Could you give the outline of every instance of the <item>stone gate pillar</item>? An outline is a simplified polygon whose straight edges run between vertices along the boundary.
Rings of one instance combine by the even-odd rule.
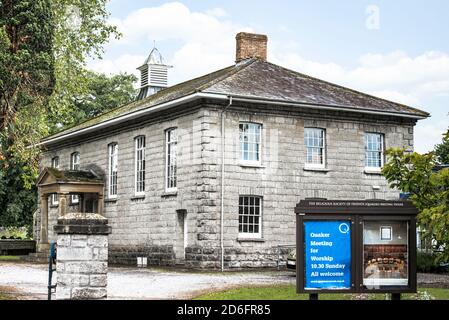
[[[69,213],[64,216],[59,217],[54,229],[57,234],[57,276],[56,299],[72,299],[76,300],[85,299],[105,299],[107,295],[108,248],[108,235],[111,229],[108,225],[108,220],[104,217],[98,214],[88,213]]]

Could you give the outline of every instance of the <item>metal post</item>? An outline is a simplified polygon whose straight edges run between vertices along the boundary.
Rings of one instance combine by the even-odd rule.
[[[316,293],[312,293],[314,294],[309,294],[309,300],[319,300],[318,294]]]
[[[391,296],[391,300],[401,300],[401,293],[392,293]]]
[[[49,261],[49,268],[48,287],[48,300],[51,300],[52,290],[52,289],[56,289],[56,284],[54,285],[52,285],[52,280],[53,272],[56,271],[56,267],[52,267],[54,266],[52,265],[56,263],[56,244],[55,242],[51,242],[50,248]]]

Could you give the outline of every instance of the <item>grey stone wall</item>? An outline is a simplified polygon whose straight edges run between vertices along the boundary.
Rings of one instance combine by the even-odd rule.
[[[197,198],[196,189],[200,180],[198,174],[202,165],[202,155],[201,138],[206,125],[203,121],[205,110],[198,110],[164,121],[151,122],[129,130],[124,130],[90,140],[49,149],[42,158],[41,167],[50,166],[52,157],[60,156],[60,169],[69,169],[71,152],[80,152],[81,169],[85,170],[91,168],[100,173],[107,173],[108,163],[107,145],[113,142],[118,143],[119,150],[118,177],[118,192],[117,199],[108,199],[106,191],[105,214],[112,229],[109,239],[109,247],[111,255],[111,262],[123,264],[136,264],[136,257],[148,252],[148,262],[160,265],[171,265],[184,257],[175,257],[174,248],[176,241],[183,241],[178,229],[177,209],[187,208],[187,243],[195,243],[197,222],[196,220],[197,202],[202,201]],[[178,127],[178,194],[169,194],[165,192],[165,131],[173,127]],[[134,138],[141,135],[146,136],[146,188],[144,197],[136,197],[134,193]],[[57,206],[49,210],[49,226],[55,225],[57,217]],[[56,239],[54,232],[49,231],[49,241]]]
[[[258,107],[234,106],[226,114],[225,126],[226,130],[224,229],[225,264],[230,267],[273,266],[276,262],[278,245],[295,243],[295,217],[293,209],[299,200],[309,197],[322,197],[338,199],[392,199],[398,197],[398,192],[388,189],[385,179],[381,175],[365,174],[364,169],[364,132],[379,132],[384,134],[386,147],[402,147],[413,148],[413,121],[394,118],[262,106]],[[110,244],[111,262],[135,264],[137,255],[148,255],[149,264],[171,265],[184,259],[175,250],[184,239],[180,232],[176,209],[187,209],[187,234],[185,264],[194,267],[220,267],[220,233],[221,151],[220,110],[213,105],[205,105],[200,109],[151,120],[129,129],[125,127],[84,140],[48,149],[42,160],[42,166],[49,166],[52,156],[59,155],[61,168],[68,170],[71,152],[78,151],[81,155],[81,169],[94,167],[103,172],[107,172],[107,144],[117,142],[119,146],[118,196],[116,200],[106,200],[105,213],[111,226]],[[255,195],[263,197],[262,238],[256,240],[238,239],[238,195]],[[251,121],[263,124],[262,163],[261,167],[246,167],[239,164],[239,121]],[[326,128],[327,150],[327,172],[304,171],[305,153],[303,129],[308,126]],[[178,194],[166,194],[164,185],[165,169],[165,129],[178,126]],[[144,198],[134,198],[134,136],[146,135],[146,189]],[[50,229],[56,220],[57,210],[52,208],[49,221]],[[374,194],[372,186],[379,186],[380,190]]]
[[[108,236],[96,234],[59,234],[57,237],[57,278],[56,299],[61,300],[71,299],[75,300],[92,299],[102,299],[107,297],[107,281],[108,259]]]
[[[397,199],[399,195],[398,191],[389,189],[385,179],[379,174],[365,174],[365,132],[376,132],[384,134],[386,148],[395,147],[403,147],[413,150],[413,121],[362,115],[354,118],[345,114],[323,112],[309,113],[292,109],[269,111],[265,108],[245,110],[243,106],[230,109],[226,114],[225,127],[226,140],[224,206],[224,229],[225,265],[229,267],[256,267],[275,266],[277,261],[277,245],[295,244],[295,221],[294,206],[302,199],[310,197],[322,197],[332,199]],[[205,255],[205,251],[210,252],[212,259],[218,255],[220,202],[218,197],[220,190],[219,170],[221,166],[220,121],[220,110],[209,110],[209,130],[205,133],[209,138],[207,163],[214,169],[206,172],[204,180],[211,183],[209,195],[202,195],[205,200],[203,206],[199,208],[198,223],[202,225],[198,230],[198,246],[200,253],[196,254],[189,253],[191,265],[213,265]],[[239,195],[253,195],[263,197],[262,232],[262,239],[239,239],[238,228],[238,203]],[[239,162],[239,121],[256,122],[262,124],[262,162],[260,167],[246,167]],[[317,127],[326,129],[327,158],[326,171],[313,171],[305,170],[304,127]],[[373,186],[381,187],[378,191],[373,191]]]

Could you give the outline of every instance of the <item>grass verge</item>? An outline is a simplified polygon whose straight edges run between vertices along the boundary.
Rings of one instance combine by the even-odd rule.
[[[274,285],[272,286],[244,287],[217,292],[203,294],[194,298],[194,300],[308,300],[308,294],[296,294],[296,289],[295,285]],[[449,300],[449,289],[431,288],[420,288],[416,294],[403,294],[401,299],[408,300]],[[385,294],[324,294],[320,296],[320,300],[385,300],[386,298]]]
[[[0,256],[0,261],[19,261],[20,259],[20,257],[16,256]]]

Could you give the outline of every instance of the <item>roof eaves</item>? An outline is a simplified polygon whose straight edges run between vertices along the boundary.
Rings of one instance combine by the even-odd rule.
[[[413,113],[398,112],[386,111],[381,111],[376,109],[362,108],[353,106],[331,105],[319,104],[307,103],[299,101],[286,100],[270,99],[265,98],[257,96],[249,96],[235,95],[231,93],[221,93],[217,91],[210,90],[204,91],[204,93],[209,94],[219,94],[227,96],[232,96],[234,101],[239,101],[256,103],[294,106],[314,108],[341,111],[347,111],[352,112],[369,114],[388,115],[400,117],[412,118],[419,119],[424,119],[428,117],[420,115]]]

